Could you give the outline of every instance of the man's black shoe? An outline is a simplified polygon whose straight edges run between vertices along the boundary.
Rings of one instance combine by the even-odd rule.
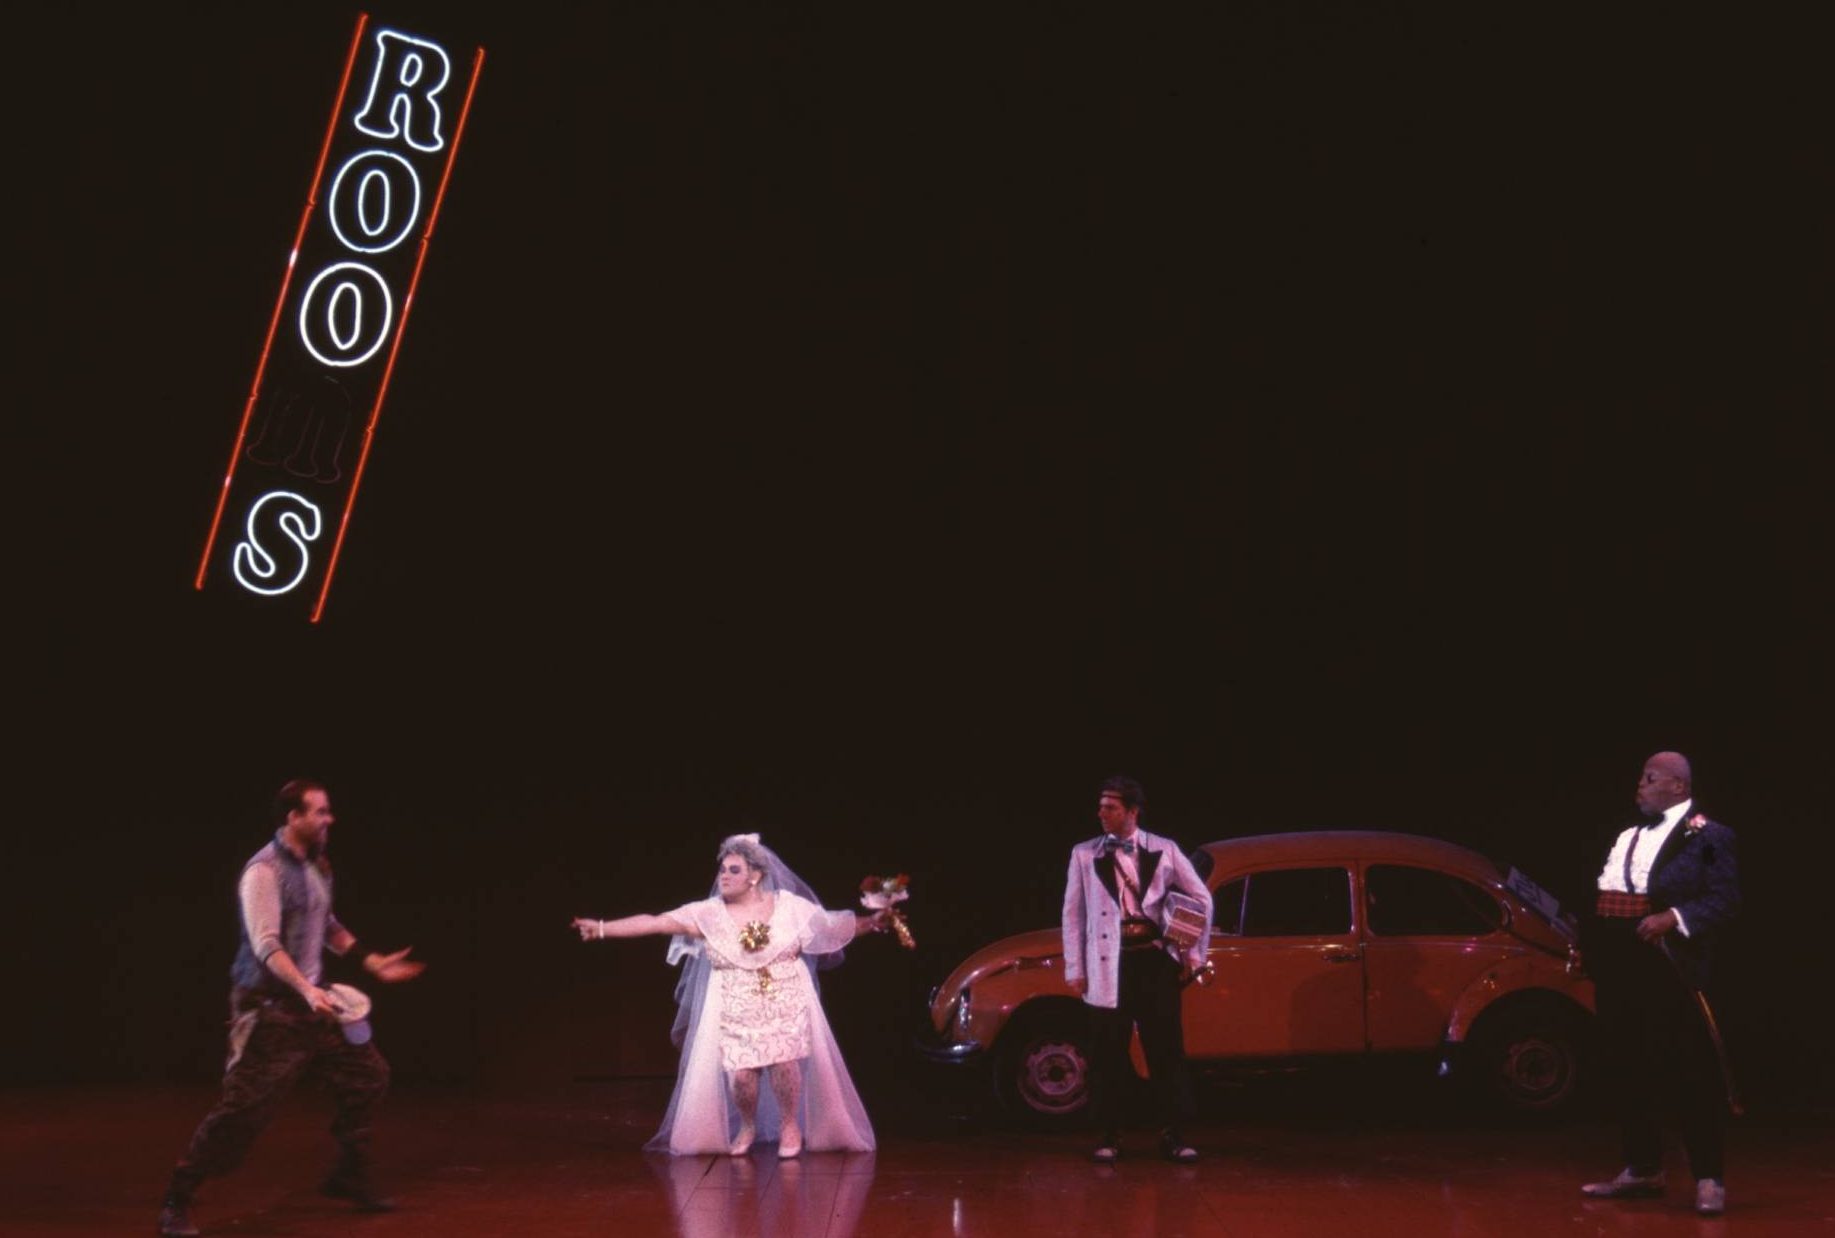
[[[350,1201],[362,1212],[387,1212],[395,1209],[396,1204],[393,1199],[380,1195],[366,1178],[343,1175],[333,1175],[325,1180],[321,1187],[321,1193],[326,1196]]]
[[[1186,1143],[1175,1131],[1165,1131],[1161,1137],[1161,1151],[1164,1158],[1180,1163],[1194,1163],[1199,1159],[1199,1155],[1195,1149]]]
[[[189,1216],[188,1201],[168,1196],[157,1219],[158,1233],[164,1238],[195,1238],[201,1232]]]

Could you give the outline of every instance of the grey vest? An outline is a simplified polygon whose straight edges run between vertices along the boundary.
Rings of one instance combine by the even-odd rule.
[[[312,916],[306,863],[280,842],[277,837],[254,854],[244,867],[244,874],[255,865],[267,865],[277,874],[281,903],[281,944],[303,973],[313,979],[319,974],[324,940],[331,917],[331,876],[323,875],[327,897],[319,916]],[[270,972],[256,954],[238,910],[238,948],[231,971],[232,982],[239,988],[256,989],[278,994],[289,994],[293,991]]]

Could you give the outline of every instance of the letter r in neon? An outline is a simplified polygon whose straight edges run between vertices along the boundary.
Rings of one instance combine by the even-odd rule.
[[[367,99],[353,122],[359,131],[378,138],[402,138],[414,149],[425,152],[439,151],[445,145],[440,108],[436,99],[451,77],[449,56],[438,44],[389,30],[376,32],[376,56]]]

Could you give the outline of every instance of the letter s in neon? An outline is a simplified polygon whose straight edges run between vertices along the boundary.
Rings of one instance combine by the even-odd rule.
[[[233,576],[244,588],[263,596],[275,596],[289,592],[303,581],[311,562],[308,543],[316,540],[323,530],[319,507],[297,494],[284,491],[274,491],[263,495],[251,505],[245,524],[246,539],[235,546],[232,563]],[[270,517],[272,523],[292,546],[297,563],[291,578],[276,587],[271,582],[281,573],[277,561],[262,545],[258,525],[266,508],[277,501],[285,508]]]

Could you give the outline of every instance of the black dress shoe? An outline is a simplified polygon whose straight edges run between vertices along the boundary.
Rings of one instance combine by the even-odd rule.
[[[1194,1163],[1200,1158],[1198,1152],[1175,1133],[1170,1131],[1163,1134],[1161,1140],[1161,1152],[1166,1159],[1180,1163]]]
[[[201,1232],[189,1216],[188,1201],[168,1197],[162,1207],[157,1220],[158,1233],[164,1238],[195,1238]]]
[[[397,1207],[395,1201],[380,1194],[366,1177],[343,1175],[333,1175],[322,1184],[321,1193],[328,1197],[349,1200],[361,1211],[378,1213],[392,1211]]]

